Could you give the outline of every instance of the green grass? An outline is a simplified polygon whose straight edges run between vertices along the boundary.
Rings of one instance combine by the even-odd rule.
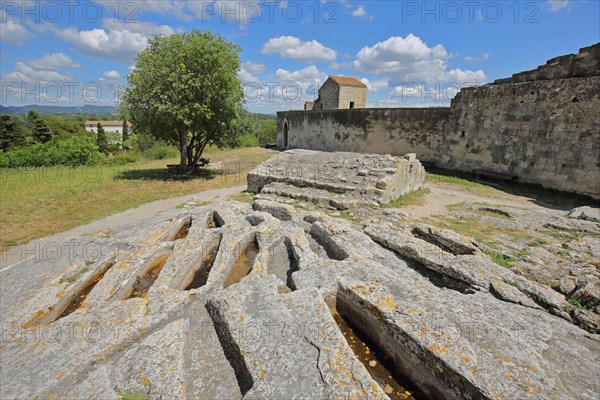
[[[500,266],[508,268],[511,267],[515,260],[515,259],[511,257],[505,258],[501,253],[494,251],[486,251],[485,253],[497,264]]]
[[[523,256],[528,254],[527,252],[514,248],[510,248],[510,253],[513,255],[507,256],[499,251],[493,251],[495,250],[487,251],[483,252],[488,255],[495,263],[503,267],[509,268],[519,258]]]
[[[470,188],[485,187],[485,185],[462,178],[455,176],[444,175],[432,173],[428,173],[426,177],[428,182],[443,183],[448,183],[452,184],[459,185]]]
[[[571,298],[572,299],[568,299],[568,302],[567,309],[584,309],[585,307],[579,300]]]
[[[70,276],[66,279],[61,279],[59,283],[63,283],[65,282],[72,283],[79,279],[82,275],[88,272],[89,268],[87,267],[88,263],[88,261],[86,261],[86,267],[81,268],[78,272]]]
[[[223,168],[217,171],[199,170],[194,174],[180,175],[177,171],[166,169],[167,164],[177,164],[177,159],[162,160],[118,166],[80,167],[75,168],[65,167],[26,169],[0,169],[0,178],[2,189],[0,193],[0,250],[4,251],[13,246],[69,229],[152,201],[191,194],[203,191],[246,184],[247,171],[275,153],[258,147],[232,150],[212,150],[204,153],[213,162],[223,162]]]
[[[545,245],[548,244],[548,241],[544,239],[538,238],[528,243],[528,246],[533,247],[540,247]]]
[[[456,188],[468,191],[469,192],[483,196],[488,196],[496,198],[506,198],[507,194],[493,187],[477,182],[468,179],[455,176],[432,173],[427,173],[426,180],[428,183],[443,184],[451,185]]]
[[[412,192],[408,193],[397,198],[389,203],[382,205],[382,208],[397,208],[412,205],[424,205],[426,201],[425,196],[430,193],[430,189],[426,188],[422,188]]]
[[[254,193],[248,192],[242,192],[242,193],[231,195],[227,198],[230,200],[247,203],[252,203],[254,198]]]
[[[120,397],[121,400],[143,400],[146,398],[144,394],[138,393],[130,393],[126,394],[121,394]]]

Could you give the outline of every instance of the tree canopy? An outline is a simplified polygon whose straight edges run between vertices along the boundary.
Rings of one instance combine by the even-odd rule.
[[[99,121],[97,124],[97,139],[96,143],[98,147],[98,150],[103,153],[108,154],[109,146],[106,134],[104,129],[101,123]]]
[[[41,143],[46,143],[53,137],[48,126],[44,120],[37,112],[31,110],[27,113],[26,118],[31,126],[34,141]]]
[[[194,30],[189,33],[153,37],[146,48],[137,55],[135,67],[128,77],[128,86],[123,99],[124,113],[129,116],[137,132],[144,131],[177,146],[181,154],[180,168],[197,165],[205,148],[208,144],[222,145],[230,140],[230,136],[236,134],[235,126],[239,107],[243,98],[243,92],[237,74],[240,68],[239,46],[218,35]]]
[[[0,147],[3,151],[7,151],[9,148],[18,146],[26,143],[26,137],[17,118],[9,115],[0,115]]]

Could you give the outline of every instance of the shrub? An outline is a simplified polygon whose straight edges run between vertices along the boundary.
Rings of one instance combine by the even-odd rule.
[[[172,158],[179,156],[179,151],[175,147],[165,144],[159,143],[154,146],[144,151],[143,153],[146,158],[150,160],[160,160]]]
[[[65,140],[53,139],[46,143],[39,143],[29,146],[16,148],[0,154],[0,167],[5,168],[33,167],[56,166],[60,165],[71,166],[95,164],[104,158],[98,153],[98,149],[93,140],[88,137],[72,137]]]
[[[104,164],[109,165],[123,165],[131,163],[134,163],[138,161],[138,154],[131,152],[126,152],[128,153],[121,154],[111,157],[107,157],[103,162]]]
[[[250,134],[246,134],[240,136],[236,138],[237,140],[237,145],[236,147],[244,148],[245,147],[255,147],[259,145],[259,143],[258,138]]]

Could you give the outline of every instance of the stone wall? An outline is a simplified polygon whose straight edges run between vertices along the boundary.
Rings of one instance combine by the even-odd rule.
[[[278,147],[299,148],[324,151],[335,151],[358,152],[404,155],[408,153],[416,153],[421,161],[433,161],[437,159],[442,138],[443,125],[449,115],[449,108],[366,108],[368,109],[338,110],[289,111],[278,113]],[[284,145],[283,133],[285,123],[288,127],[288,146]]]
[[[522,82],[542,80],[558,79],[578,77],[587,77],[600,75],[600,43],[592,46],[581,48],[578,53],[561,56],[548,60],[546,64],[540,66],[533,70],[521,72],[514,74],[509,78],[495,80],[494,84],[518,83]]]
[[[328,79],[321,87],[319,90],[319,96],[315,103],[315,109],[334,109],[338,108],[339,87],[335,83]]]
[[[596,196],[600,196],[600,99],[600,77],[589,77],[494,85],[463,89],[452,101],[449,121],[445,127],[439,159],[439,165],[449,168],[467,171],[482,169],[518,177],[518,181],[541,184],[546,187]]]
[[[283,147],[330,151],[362,152],[401,155],[414,152],[421,161],[432,162],[442,167],[470,172],[489,172],[509,176],[523,182],[540,184],[545,187],[600,197],[600,49],[600,43],[580,50],[578,54],[557,57],[535,70],[516,74],[511,78],[498,80],[493,84],[463,89],[452,101],[450,108],[403,108],[278,112],[278,146]],[[283,133],[287,123],[289,142],[284,144]]]
[[[350,109],[350,102],[354,102],[354,108],[364,108],[366,105],[366,95],[367,87],[361,87],[346,86],[340,87],[339,94],[339,100],[337,108],[342,109]]]

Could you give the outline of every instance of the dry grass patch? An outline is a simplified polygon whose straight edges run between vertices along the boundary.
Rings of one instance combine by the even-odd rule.
[[[0,250],[4,251],[10,247],[66,230],[152,201],[191,194],[209,190],[245,184],[247,171],[276,153],[259,147],[232,150],[212,150],[205,153],[212,162],[222,162],[222,168],[213,171],[201,170],[187,176],[179,176],[167,170],[167,164],[177,164],[177,159],[162,160],[119,166],[79,167],[75,168],[63,167],[14,170],[0,170],[2,186],[0,198]]]
[[[426,188],[422,188],[415,191],[400,196],[394,200],[389,203],[382,205],[382,208],[396,208],[413,205],[417,206],[421,206],[426,204],[426,200],[425,196],[430,193],[430,189]]]
[[[503,198],[507,199],[512,197],[501,190],[497,189],[492,186],[487,185],[467,179],[455,176],[444,175],[433,173],[427,173],[426,178],[426,182],[437,184],[443,187],[445,186],[456,190],[460,190],[475,194],[480,196],[484,196],[492,198]]]

